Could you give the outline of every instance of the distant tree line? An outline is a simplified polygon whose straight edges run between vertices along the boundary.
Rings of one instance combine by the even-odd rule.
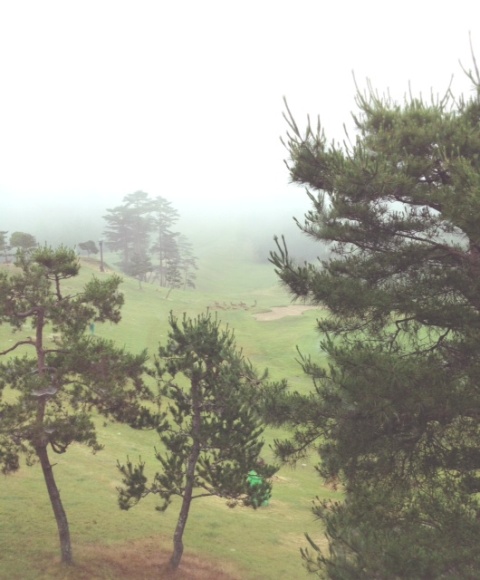
[[[8,231],[0,231],[0,254],[5,262],[9,262],[11,256],[15,254],[18,249],[21,249],[26,251],[37,247],[37,241],[33,235],[26,233],[17,231],[12,233],[8,239]]]
[[[192,246],[187,237],[173,229],[179,218],[179,213],[168,200],[160,196],[153,199],[145,192],[138,191],[124,197],[121,205],[106,210],[107,214],[103,217],[107,223],[104,233],[106,249],[117,254],[120,260],[116,264],[124,274],[137,278],[141,282],[155,282],[164,287],[186,289],[195,287],[197,259],[194,255]],[[15,231],[8,238],[8,231],[0,231],[0,255],[7,264],[19,249],[27,251],[36,248],[38,244],[34,236],[28,233]],[[99,254],[99,249],[95,241],[90,240],[78,243],[78,249],[89,256]]]
[[[179,218],[179,214],[169,201],[160,196],[152,199],[143,190],[124,196],[122,205],[109,209],[104,217],[107,223],[104,233],[106,246],[111,251],[118,254],[120,259],[117,263],[122,272],[141,281],[157,282],[161,286],[172,288],[194,288],[197,265],[192,246],[186,237],[173,229]]]

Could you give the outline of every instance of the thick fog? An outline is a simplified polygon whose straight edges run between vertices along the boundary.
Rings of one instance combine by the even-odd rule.
[[[75,4],[57,0],[38,2],[4,2],[0,8],[0,160],[0,231],[29,231],[41,242],[72,244],[102,237],[105,210],[120,204],[124,196],[138,190],[168,199],[180,213],[179,229],[197,239],[222,227],[230,233],[241,227],[266,248],[274,234],[290,233],[292,215],[301,219],[309,203],[301,188],[288,185],[289,175],[283,161],[287,153],[280,141],[288,127],[282,116],[285,96],[300,128],[319,114],[329,140],[343,141],[345,123],[353,139],[350,111],[355,110],[355,79],[362,92],[369,78],[381,94],[388,91],[399,100],[410,89],[413,94],[445,93],[453,79],[452,91],[468,93],[471,88],[459,64],[471,69],[469,31],[474,49],[480,46],[480,6],[461,0],[445,11],[433,0],[422,2],[405,1],[395,9],[373,1],[326,3],[313,0],[268,2],[204,0],[178,3],[90,1]]]
[[[314,244],[302,235],[293,218],[298,218],[301,222],[310,203],[303,189],[291,186],[292,200],[288,203],[280,198],[279,204],[272,201],[254,203],[250,201],[244,204],[240,201],[211,204],[206,208],[197,202],[168,199],[179,213],[179,219],[174,229],[187,236],[196,249],[225,241],[231,244],[239,243],[244,255],[246,243],[250,246],[249,253],[252,260],[259,261],[266,261],[270,251],[275,248],[274,237],[285,235],[296,255],[303,259],[319,251]],[[80,242],[91,240],[97,242],[104,237],[104,231],[107,224],[103,217],[108,210],[122,204],[122,197],[109,199],[106,207],[102,197],[86,202],[80,198],[46,198],[41,204],[34,201],[26,205],[12,197],[5,205],[2,224],[4,232],[22,231],[32,234],[40,244],[56,245],[64,244],[70,247],[77,247]]]

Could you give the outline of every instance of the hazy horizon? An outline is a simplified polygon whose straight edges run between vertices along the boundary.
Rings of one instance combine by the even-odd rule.
[[[406,0],[398,9],[388,11],[372,0],[360,4],[350,1],[330,5],[313,0],[267,2],[206,0],[202,2],[165,3],[146,0],[135,2],[85,1],[78,5],[58,0],[7,2],[0,7],[0,76],[3,88],[0,97],[0,230],[50,231],[56,219],[63,230],[81,229],[101,236],[101,226],[93,224],[100,213],[121,203],[124,196],[138,190],[169,199],[186,221],[239,219],[269,222],[286,213],[301,218],[306,208],[306,194],[291,184],[283,161],[287,153],[279,139],[286,134],[284,95],[300,128],[306,127],[307,115],[320,116],[328,141],[344,139],[343,123],[352,131],[351,111],[355,111],[355,78],[361,92],[367,87],[367,78],[380,94],[389,92],[398,101],[410,90],[413,95],[445,94],[452,80],[453,94],[468,94],[471,87],[460,66],[472,68],[469,33],[474,47],[480,47],[480,6],[461,0],[448,12],[430,0],[420,3]]]

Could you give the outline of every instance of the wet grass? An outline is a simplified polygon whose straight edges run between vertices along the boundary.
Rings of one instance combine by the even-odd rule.
[[[0,578],[44,579],[51,578],[79,579],[94,578],[168,578],[167,563],[177,512],[175,503],[164,513],[155,512],[155,498],[149,497],[127,513],[117,508],[116,488],[120,482],[115,460],[142,456],[151,474],[157,467],[152,448],[158,443],[155,433],[137,431],[98,419],[100,439],[106,448],[94,456],[85,448],[75,445],[64,455],[53,457],[57,479],[70,523],[76,565],[72,569],[60,566],[56,529],[39,467],[24,467],[16,474],[3,478],[0,490]],[[193,316],[207,309],[217,312],[220,320],[234,329],[238,344],[258,369],[268,368],[273,379],[287,378],[293,388],[306,392],[311,386],[295,361],[297,344],[305,354],[321,357],[315,327],[317,317],[326,315],[320,311],[308,311],[299,316],[264,322],[255,321],[254,314],[272,307],[290,305],[290,298],[280,287],[269,264],[223,256],[205,251],[196,291],[175,290],[168,295],[165,289],[126,279],[122,285],[126,300],[121,324],[96,325],[95,334],[113,339],[134,352],[147,348],[151,354],[166,337],[168,312]],[[304,533],[308,533],[321,543],[323,535],[310,510],[312,498],[339,495],[324,486],[313,468],[317,457],[312,457],[295,468],[284,467],[278,472],[270,505],[255,511],[240,507],[230,509],[219,498],[204,498],[194,502],[185,535],[185,556],[176,578],[306,579],[298,550],[306,544]],[[72,292],[92,274],[100,276],[96,262],[84,263],[80,279],[70,283]],[[266,433],[265,458],[272,459],[269,443],[286,432],[268,429]],[[0,327],[0,350],[14,339],[7,327]]]

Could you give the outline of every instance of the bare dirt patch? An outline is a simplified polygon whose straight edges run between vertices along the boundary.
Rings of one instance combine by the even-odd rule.
[[[290,306],[273,307],[267,312],[258,313],[254,315],[254,318],[259,321],[270,321],[280,319],[287,316],[299,316],[304,312],[310,310],[319,308],[318,306],[306,305],[288,305]]]
[[[70,580],[149,580],[156,579],[179,580],[241,580],[242,576],[231,563],[218,560],[205,559],[190,553],[186,547],[180,566],[174,573],[168,567],[171,549],[168,543],[161,538],[148,538],[129,542],[110,545],[89,545],[77,546],[75,553],[75,565],[67,569],[58,563],[49,562],[43,569],[39,578],[45,579]]]

